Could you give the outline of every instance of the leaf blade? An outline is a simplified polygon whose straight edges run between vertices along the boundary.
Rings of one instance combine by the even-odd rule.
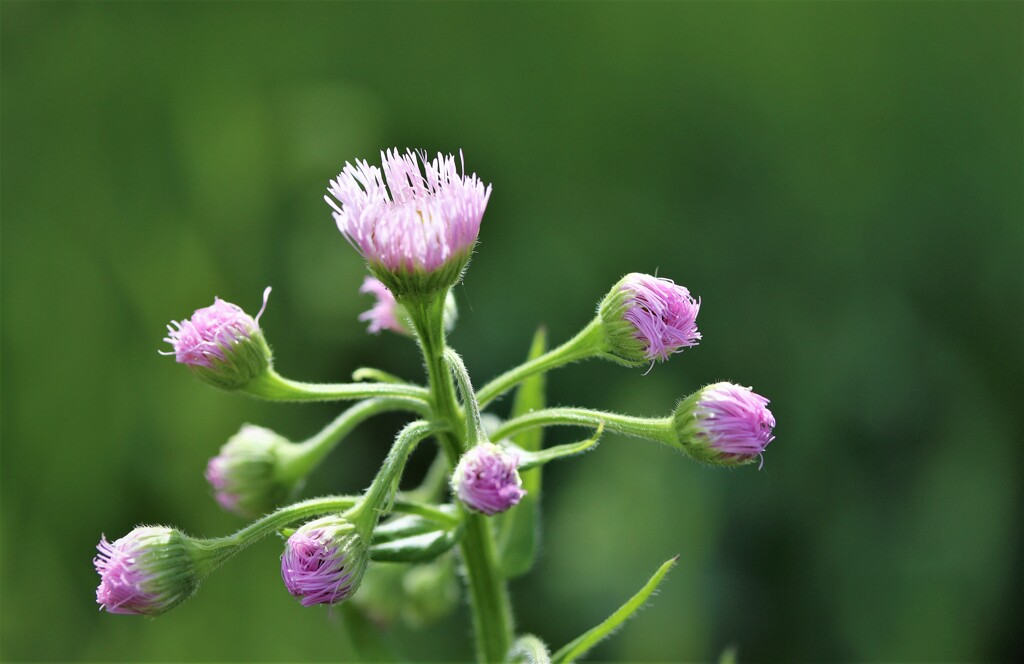
[[[574,661],[583,655],[603,639],[609,636],[644,604],[678,560],[678,555],[662,564],[655,573],[642,588],[607,619],[575,639],[556,652],[551,658],[552,664],[566,664]]]

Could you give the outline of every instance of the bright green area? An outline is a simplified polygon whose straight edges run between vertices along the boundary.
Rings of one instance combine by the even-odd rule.
[[[356,367],[372,366],[419,381],[422,365],[413,344],[393,336],[368,336],[355,318],[371,301],[357,292],[364,270],[335,227],[321,195],[344,162],[393,145],[465,151],[467,167],[495,185],[477,253],[458,296],[461,316],[452,338],[477,386],[523,359],[539,322],[554,347],[586,324],[607,288],[628,271],[658,272],[700,294],[703,343],[648,373],[592,361],[550,374],[548,403],[662,416],[700,384],[739,381],[770,397],[779,425],[762,470],[701,468],[665,447],[606,433],[596,451],[545,467],[538,566],[511,585],[520,631],[544,637],[553,652],[606,618],[670,556],[681,556],[650,606],[590,653],[598,661],[713,661],[734,644],[740,661],[1013,660],[1020,652],[1024,297],[1024,5],[1014,2],[454,4],[4,2],[0,7],[2,402],[0,465],[0,661],[332,661],[352,657],[342,611],[302,609],[282,588],[275,537],[252,547],[212,576],[194,599],[155,621],[98,613],[90,558],[101,532],[116,538],[138,523],[176,524],[196,535],[227,535],[241,523],[218,510],[201,475],[207,459],[247,420],[302,441],[346,405],[264,403],[216,392],[158,353],[166,324],[221,296],[256,312],[264,286],[275,287],[262,322],[282,373],[300,380],[343,382]],[[360,427],[311,479],[304,496],[366,488],[403,418],[389,414]],[[394,626],[384,637],[414,660],[439,661],[473,656],[465,602],[454,614],[424,632]],[[429,462],[426,444],[409,462],[410,479],[419,479]],[[552,430],[546,445],[581,440],[587,432]]]

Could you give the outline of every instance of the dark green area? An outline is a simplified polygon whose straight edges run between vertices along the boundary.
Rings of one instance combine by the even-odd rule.
[[[465,151],[467,167],[495,185],[477,254],[458,296],[462,317],[452,339],[478,385],[523,358],[539,322],[557,345],[584,324],[609,286],[628,271],[658,272],[700,294],[703,343],[647,374],[593,361],[551,374],[548,402],[660,415],[701,384],[724,379],[748,384],[769,397],[779,425],[762,469],[710,470],[663,448],[607,434],[597,451],[546,468],[538,566],[512,585],[521,631],[542,635],[555,650],[612,613],[671,555],[682,556],[650,607],[592,653],[594,659],[633,661],[712,660],[733,644],[741,661],[1011,660],[1020,658],[1024,244],[1024,5],[1016,2],[453,4],[3,2],[1,35],[2,393],[0,657],[3,661],[329,661],[352,657],[342,611],[302,609],[278,578],[279,540],[256,545],[213,576],[194,599],[155,621],[98,613],[91,559],[98,536],[120,537],[137,523],[175,524],[196,535],[222,535],[240,524],[218,510],[201,475],[207,459],[246,420],[303,439],[331,419],[337,407],[269,405],[216,392],[158,353],[166,324],[221,296],[255,312],[265,285],[275,286],[263,324],[283,373],[304,380],[340,380],[363,364],[418,378],[422,366],[411,343],[393,336],[369,337],[355,318],[371,301],[356,293],[364,272],[320,198],[344,162],[392,146]],[[365,488],[403,419],[384,416],[358,429],[313,477],[306,495]],[[385,636],[415,660],[471,657],[465,607],[421,633],[395,627]],[[548,443],[580,439],[578,430],[550,435]],[[421,451],[408,472],[421,475],[429,459]]]

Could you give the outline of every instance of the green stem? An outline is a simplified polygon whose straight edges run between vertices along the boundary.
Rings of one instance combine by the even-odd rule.
[[[480,409],[474,392],[468,372],[462,359],[453,348],[445,348],[443,355],[446,363],[454,374],[465,408],[466,434],[466,448],[471,449],[481,442],[486,440],[481,421]]]
[[[374,415],[385,412],[406,410],[409,406],[409,402],[393,399],[373,399],[361,402],[349,408],[337,416],[334,420],[318,433],[305,441],[285,447],[279,451],[280,462],[277,471],[277,479],[286,484],[292,484],[307,476],[337,445],[341,440],[357,426]]]
[[[530,376],[557,368],[566,364],[600,355],[605,351],[604,335],[599,318],[595,318],[574,337],[561,345],[536,358],[506,372],[487,383],[477,393],[480,408],[484,408],[489,403]]]
[[[351,400],[380,397],[400,399],[412,405],[417,412],[425,412],[424,404],[428,403],[429,395],[426,389],[415,385],[386,383],[355,383],[329,384],[309,383],[290,380],[279,375],[272,368],[268,368],[265,372],[241,389],[249,395],[272,401],[302,402]]]
[[[505,422],[493,435],[493,440],[502,440],[528,429],[552,425],[596,427],[603,423],[606,430],[629,436],[651,440],[679,449],[680,445],[673,424],[673,417],[659,418],[644,418],[582,408],[552,408],[533,412]]]
[[[399,482],[407,459],[418,443],[425,438],[443,430],[446,425],[419,420],[409,424],[401,430],[371,485],[357,504],[346,515],[357,527],[364,537],[368,537],[381,516],[389,511],[397,493]]]
[[[483,515],[469,512],[460,506],[465,524],[465,532],[459,543],[470,599],[476,642],[477,659],[482,662],[500,662],[504,660],[513,636],[512,612],[506,582],[500,571],[494,536],[489,523]],[[450,474],[465,448],[466,425],[455,398],[451,375],[444,361],[445,344],[443,322],[443,296],[432,300],[410,300],[404,303],[410,315],[424,356],[431,394],[431,405],[435,416],[449,424],[449,431],[439,435],[438,439],[448,458]]]

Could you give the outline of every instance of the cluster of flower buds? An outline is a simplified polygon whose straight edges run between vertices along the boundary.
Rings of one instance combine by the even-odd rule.
[[[375,376],[376,384],[321,385],[285,380],[274,371],[272,354],[259,325],[271,289],[256,317],[221,299],[168,326],[168,352],[208,384],[272,400],[362,400],[312,438],[298,445],[266,428],[245,424],[207,464],[206,476],[221,507],[245,517],[264,516],[232,537],[196,540],[168,527],[140,527],[113,543],[101,538],[94,564],[101,578],[96,601],[110,613],[159,615],[187,599],[215,566],[256,538],[305,521],[289,535],[279,563],[286,590],[305,606],[346,602],[367,578],[364,608],[384,621],[400,615],[419,625],[451,609],[458,597],[451,546],[461,544],[467,582],[492,584],[472,592],[482,661],[504,660],[513,652],[503,579],[514,574],[488,554],[497,547],[483,517],[537,508],[537,500],[527,499],[521,469],[532,491],[541,476],[531,473],[544,462],[593,449],[604,428],[665,443],[704,463],[735,467],[759,459],[772,439],[775,422],[766,399],[748,388],[725,382],[706,386],[681,401],[670,417],[645,419],[582,409],[543,409],[543,396],[491,430],[492,443],[485,430],[487,404],[531,377],[577,360],[600,357],[631,367],[651,366],[702,341],[696,322],[702,301],[669,279],[638,273],[624,275],[600,302],[595,317],[573,339],[545,353],[541,336],[529,361],[475,391],[461,357],[444,342],[458,315],[451,289],[463,278],[492,190],[451,155],[391,150],[381,153],[381,167],[362,161],[346,164],[325,195],[340,233],[363,257],[371,274],[359,290],[376,298],[372,307],[359,316],[372,334],[385,330],[416,338],[423,352],[430,387],[417,386],[375,368],[360,368],[353,380]],[[273,509],[296,494],[306,475],[355,423],[395,405],[423,417],[407,425],[395,440],[370,488],[359,496],[331,496]],[[432,435],[441,443],[435,482],[423,481],[417,502],[397,493],[406,460],[420,441]],[[516,445],[506,438],[531,426],[595,426],[595,436],[583,442],[540,449],[540,443]],[[369,568],[371,554],[375,561],[426,563],[416,568]],[[432,505],[445,492],[445,477],[454,503]],[[378,524],[392,508],[407,514]],[[454,375],[462,403],[456,397],[448,370]],[[514,525],[519,518],[508,514],[501,523]],[[660,575],[643,590],[650,595]]]

